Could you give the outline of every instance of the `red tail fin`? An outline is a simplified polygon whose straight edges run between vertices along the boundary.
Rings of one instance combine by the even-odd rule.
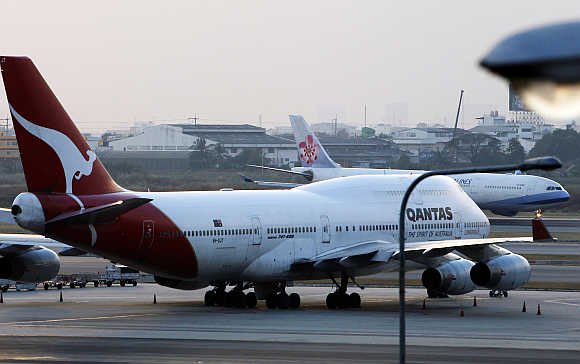
[[[72,193],[77,195],[109,193],[123,190],[112,179],[87,143],[30,59],[26,57],[0,57],[0,66],[19,147],[27,185],[29,192],[49,192]]]

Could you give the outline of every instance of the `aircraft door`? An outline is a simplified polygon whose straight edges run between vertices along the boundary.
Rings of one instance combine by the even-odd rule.
[[[322,238],[321,242],[324,243],[330,243],[330,225],[328,216],[324,215],[320,215],[321,223],[321,228]]]
[[[251,218],[252,226],[252,230],[251,239],[252,245],[261,245],[262,241],[262,231],[260,218],[258,216],[254,216]]]
[[[151,248],[154,241],[155,232],[154,227],[154,221],[152,220],[144,220],[143,223],[142,237],[140,247],[142,249],[147,249]]]

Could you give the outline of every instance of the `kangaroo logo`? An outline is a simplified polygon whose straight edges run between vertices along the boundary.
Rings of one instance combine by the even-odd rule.
[[[71,140],[64,134],[58,131],[37,125],[27,120],[23,117],[10,105],[11,112],[19,124],[30,133],[43,141],[53,149],[59,158],[65,174],[66,190],[66,194],[72,194],[72,190],[73,178],[79,180],[84,176],[89,176],[92,172],[93,164],[96,159],[95,153],[89,149],[86,153],[88,160]]]
[[[308,164],[312,164],[318,159],[318,155],[321,149],[320,145],[314,142],[313,135],[307,135],[306,140],[299,143],[300,155],[301,159]]]

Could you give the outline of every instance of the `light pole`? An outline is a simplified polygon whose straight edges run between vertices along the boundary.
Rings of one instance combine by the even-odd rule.
[[[560,168],[562,164],[556,157],[539,157],[526,160],[520,164],[493,166],[475,167],[455,169],[430,171],[419,175],[410,185],[407,189],[404,195],[401,203],[399,221],[399,258],[400,262],[399,273],[399,293],[400,315],[400,363],[405,364],[406,348],[405,302],[405,257],[404,253],[405,241],[405,212],[408,200],[415,187],[423,180],[429,177],[437,175],[449,175],[471,173],[485,173],[502,172],[516,170],[526,171],[534,169],[549,170]]]

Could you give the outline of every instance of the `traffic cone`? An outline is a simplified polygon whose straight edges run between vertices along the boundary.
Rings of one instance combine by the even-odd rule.
[[[60,295],[59,302],[63,303],[61,302],[63,302],[63,298],[62,291],[60,291]]]
[[[465,316],[464,311],[463,307],[462,309],[461,307],[460,313],[460,317],[464,317]]]
[[[3,295],[3,291],[0,290],[0,304],[3,304],[4,302]]]
[[[156,294],[154,292],[153,304],[157,304]]]
[[[523,303],[522,312],[525,312],[523,313],[527,312],[526,307],[526,302],[524,301]]]
[[[540,307],[540,304],[538,304],[537,315],[542,315]]]
[[[425,310],[426,310],[426,299],[423,300],[422,309]]]
[[[477,305],[476,295],[475,297],[474,295],[473,300],[473,307],[476,307]]]

